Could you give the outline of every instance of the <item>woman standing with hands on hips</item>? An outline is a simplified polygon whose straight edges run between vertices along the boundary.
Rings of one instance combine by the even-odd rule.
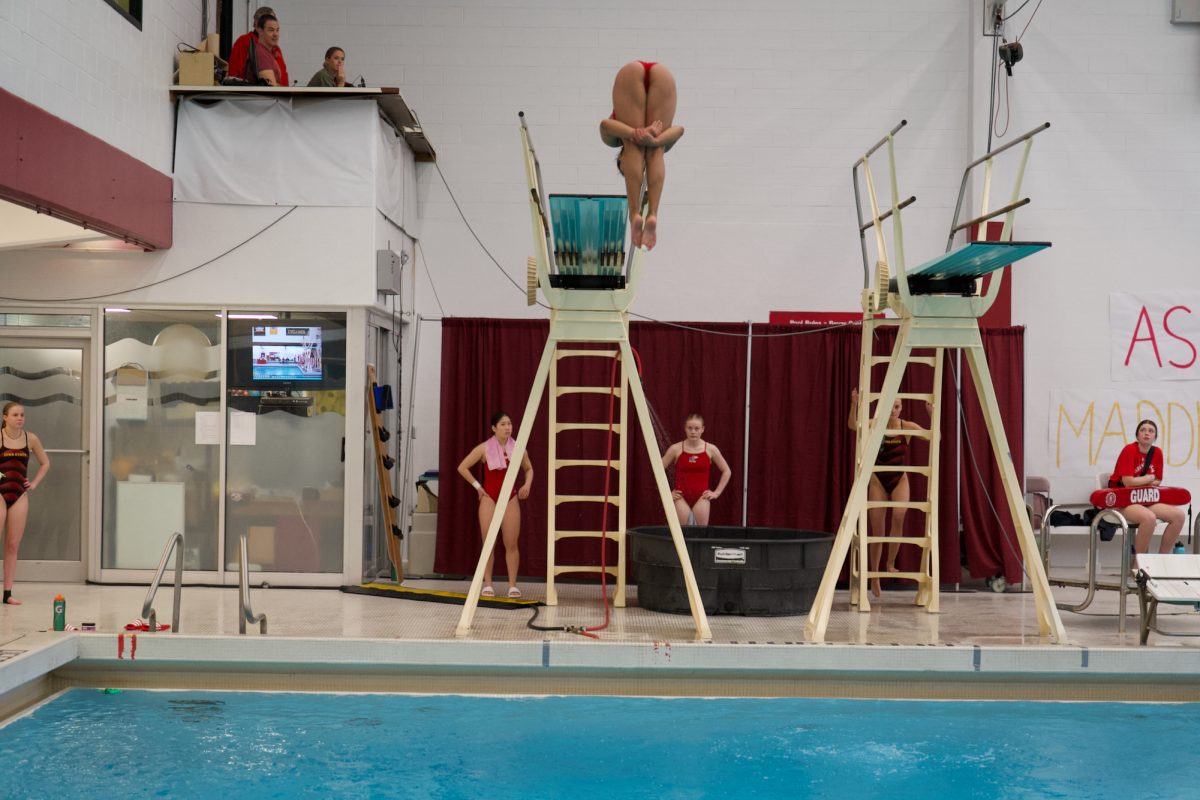
[[[732,475],[731,469],[716,446],[703,440],[704,421],[700,414],[692,413],[685,419],[685,439],[670,446],[663,456],[664,469],[675,466],[675,488],[672,495],[680,524],[687,524],[689,516],[693,517],[697,526],[708,526],[712,501],[719,497],[727,485]],[[715,465],[721,473],[716,489],[709,489],[710,468]]]
[[[21,605],[12,595],[19,546],[23,537],[28,516],[29,504],[28,493],[37,488],[49,471],[50,461],[37,436],[25,430],[25,409],[20,403],[10,402],[2,407],[3,426],[0,430],[0,495],[4,501],[0,509],[0,528],[5,534],[3,574],[3,604]],[[31,481],[28,475],[28,465],[31,452],[41,465],[35,478]]]
[[[512,435],[513,423],[505,412],[497,412],[491,419],[492,437],[475,447],[458,465],[458,472],[476,490],[479,502],[479,520],[481,536],[485,539],[498,503],[503,482],[515,445]],[[509,502],[500,526],[509,582],[508,597],[515,598],[522,596],[517,584],[519,561],[520,505],[516,502]],[[521,460],[524,471],[524,482],[519,489],[515,487],[511,496],[523,501],[528,498],[533,478],[533,468],[526,452]],[[494,553],[489,553],[485,568],[482,595],[491,598],[495,593],[492,585]],[[480,463],[484,463],[484,481],[481,485],[471,470]]]

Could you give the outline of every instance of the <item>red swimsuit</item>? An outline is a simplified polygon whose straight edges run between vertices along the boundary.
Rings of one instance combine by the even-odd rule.
[[[650,77],[652,68],[659,62],[654,62],[638,61],[637,63],[641,64],[644,70],[644,76],[643,81],[645,90],[648,94],[650,87]],[[610,119],[616,120],[615,109],[610,116]]]
[[[710,468],[710,459],[706,449],[696,453],[681,451],[675,465],[676,487],[681,493],[688,506],[694,506],[708,488]]]
[[[494,470],[488,467],[485,462],[484,477],[484,492],[491,497],[494,502],[498,502],[504,479],[507,470],[508,458],[505,457],[506,464],[505,468]],[[509,498],[516,496],[517,492],[515,485]]]

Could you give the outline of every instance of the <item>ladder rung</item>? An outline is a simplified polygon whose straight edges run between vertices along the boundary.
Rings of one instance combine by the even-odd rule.
[[[896,392],[895,399],[924,400],[932,403],[935,399],[933,393],[923,392]],[[880,399],[882,395],[882,392],[868,392],[868,400],[873,401]]]
[[[567,386],[561,386],[556,388],[556,396],[561,396],[571,394],[602,394],[607,395],[611,394],[617,397],[621,396],[621,388],[599,387]]]
[[[600,357],[611,358],[619,355],[619,350],[614,350],[598,349],[594,350],[577,349],[573,350],[555,350],[555,358],[560,359],[572,357]]]
[[[558,433],[566,431],[581,430],[600,430],[607,431],[609,427],[608,423],[587,423],[576,422],[572,423],[557,423],[555,427],[555,432]],[[612,428],[614,433],[621,433],[621,425],[618,423],[613,423]]]
[[[880,536],[867,536],[865,541],[869,544],[880,543],[911,544],[923,547],[931,545],[931,541],[930,537]]]
[[[597,566],[555,566],[554,571],[555,575],[567,573],[591,573],[598,574],[603,571],[607,572],[610,575],[617,575],[618,568],[615,566],[608,566],[604,568]]]
[[[936,357],[932,356],[911,356],[906,363],[913,364],[919,364],[932,367],[936,366]],[[891,363],[893,357],[889,356],[872,356],[870,360],[872,365]]]
[[[868,509],[873,508],[900,508],[921,510],[929,512],[929,505],[928,501],[868,501],[864,504]]]
[[[604,467],[608,466],[614,469],[620,469],[620,463],[617,459],[610,462],[603,459],[562,459],[554,461],[554,469],[560,469],[570,467]]]
[[[871,472],[879,473],[880,472],[891,472],[916,473],[926,475],[930,475],[930,467],[926,466],[898,465],[888,465],[882,466],[876,465],[871,468]]]
[[[866,571],[865,575],[868,579],[873,578],[895,578],[908,579],[920,581],[927,581],[931,579],[930,576],[920,572],[899,572],[877,571]]]
[[[604,533],[600,531],[570,530],[554,530],[554,538],[558,540],[570,538],[606,538],[616,541],[621,537],[618,531],[611,530]]]
[[[578,502],[584,502],[603,503],[605,499],[602,495],[595,496],[581,495],[555,495],[554,500],[556,505],[565,503]],[[608,502],[613,505],[619,505],[619,498],[613,495],[608,498]]]

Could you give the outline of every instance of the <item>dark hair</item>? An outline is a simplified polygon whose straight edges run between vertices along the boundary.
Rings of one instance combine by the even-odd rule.
[[[14,401],[10,401],[3,406],[2,412],[0,412],[0,416],[4,417],[8,416],[9,412],[13,407],[22,406],[22,404]]]
[[[620,174],[623,176],[623,171],[621,165],[621,159],[623,152],[623,146],[618,151],[616,155],[615,161],[618,172]]]
[[[267,22],[272,21],[279,22],[278,18],[272,13],[264,14],[256,20],[255,27],[264,31]]]
[[[254,19],[256,23],[261,16],[266,15],[275,15],[273,8],[266,6],[262,6],[255,10]]]
[[[1152,420],[1147,418],[1147,419],[1140,420],[1135,428],[1135,436],[1142,426],[1147,424],[1151,425],[1154,429],[1155,434],[1155,438],[1157,438],[1159,431],[1156,423]]]
[[[700,421],[703,426],[704,422],[704,419],[702,415],[696,412],[688,414],[685,418],[685,424],[691,420],[695,419]]]
[[[501,411],[496,411],[492,416],[490,422],[490,426],[493,427],[499,424],[503,418],[511,416],[505,412]]]
[[[325,53],[324,59],[329,60],[335,52],[339,52],[345,53],[345,51],[342,47],[329,47]]]

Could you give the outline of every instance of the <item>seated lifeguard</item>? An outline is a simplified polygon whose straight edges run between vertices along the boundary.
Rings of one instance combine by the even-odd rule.
[[[1110,489],[1143,488],[1148,489],[1160,487],[1163,474],[1163,458],[1161,449],[1154,446],[1158,433],[1156,422],[1146,419],[1138,423],[1135,441],[1127,445],[1119,455],[1109,481]],[[1130,492],[1130,504],[1118,509],[1130,524],[1136,527],[1135,548],[1138,553],[1147,553],[1158,519],[1168,523],[1159,546],[1159,553],[1171,553],[1186,518],[1183,508],[1163,502],[1167,487],[1156,491],[1145,491],[1145,497],[1134,497],[1135,492]]]

